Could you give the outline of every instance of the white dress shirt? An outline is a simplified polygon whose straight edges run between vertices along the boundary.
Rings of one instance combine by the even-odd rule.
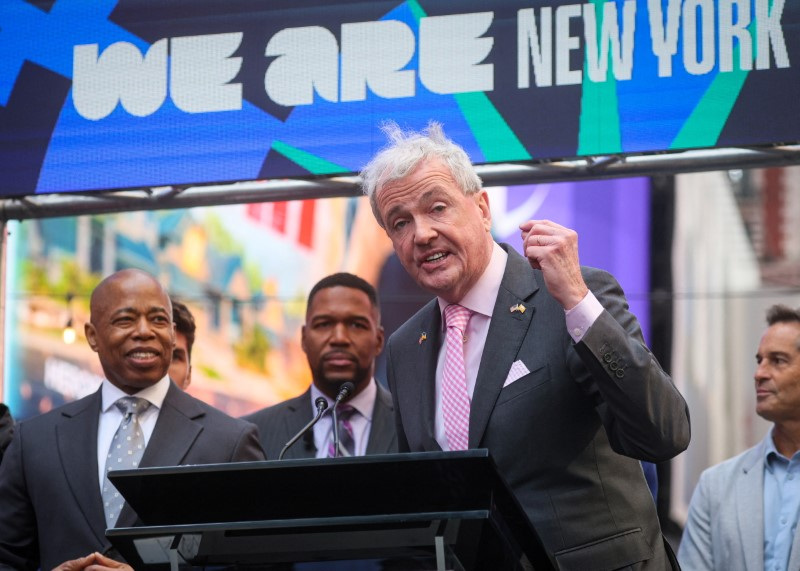
[[[345,401],[357,411],[350,418],[355,446],[355,456],[361,456],[365,455],[371,427],[375,401],[377,394],[377,386],[374,377],[361,392]],[[333,432],[332,411],[333,400],[322,393],[316,386],[312,384],[310,404],[312,414],[316,415],[317,410],[314,403],[318,397],[323,397],[328,403],[328,408],[323,416],[313,427],[317,458],[327,458],[329,445],[332,441]]]
[[[151,404],[143,413],[139,414],[139,423],[143,431],[146,446],[152,434],[161,408],[171,382],[167,375],[158,382],[132,395],[127,394],[106,379],[103,381],[101,390],[102,402],[98,428],[97,443],[98,477],[101,490],[103,485],[107,459],[111,442],[123,417],[122,412],[114,404],[119,399],[126,396],[133,396],[146,399]]]
[[[479,280],[458,304],[473,311],[465,332],[464,354],[467,388],[469,397],[471,401],[494,307],[505,270],[508,255],[498,244],[494,243],[490,261]],[[577,344],[604,309],[590,290],[579,304],[565,313],[566,324],[570,335]],[[443,334],[437,362],[435,396],[435,437],[443,450],[450,450],[445,430],[442,401],[442,377],[446,352],[445,335]],[[442,317],[442,327],[445,331],[444,309],[450,303],[440,297],[438,301]]]

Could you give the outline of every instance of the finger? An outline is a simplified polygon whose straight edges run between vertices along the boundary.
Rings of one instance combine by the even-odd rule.
[[[531,225],[536,227],[537,231],[544,233],[551,233],[556,232],[564,228],[564,227],[548,219],[535,219],[529,221],[533,224]]]

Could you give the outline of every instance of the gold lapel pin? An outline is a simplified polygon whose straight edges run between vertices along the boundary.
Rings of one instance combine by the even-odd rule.
[[[421,345],[427,338],[427,336],[426,332],[422,332],[417,343]]]
[[[520,303],[510,307],[510,313],[519,312],[522,314],[524,314],[526,310],[526,307]]]

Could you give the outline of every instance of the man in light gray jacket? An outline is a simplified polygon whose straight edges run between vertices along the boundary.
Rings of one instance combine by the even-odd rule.
[[[776,304],[767,313],[768,328],[761,340],[756,357],[755,387],[757,400],[756,413],[775,424],[759,444],[739,455],[704,471],[691,500],[688,519],[680,546],[678,557],[684,571],[707,570],[732,571],[780,571],[800,569],[800,535],[796,529],[800,512],[800,311]]]

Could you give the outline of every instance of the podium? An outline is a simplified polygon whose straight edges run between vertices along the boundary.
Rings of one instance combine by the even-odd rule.
[[[143,522],[143,526],[109,529],[106,536],[135,569],[171,569],[212,566],[266,569],[291,569],[290,563],[370,560],[377,569],[496,570],[555,569],[541,541],[485,449],[456,452],[431,452],[339,458],[268,461],[111,471],[109,477]]]

